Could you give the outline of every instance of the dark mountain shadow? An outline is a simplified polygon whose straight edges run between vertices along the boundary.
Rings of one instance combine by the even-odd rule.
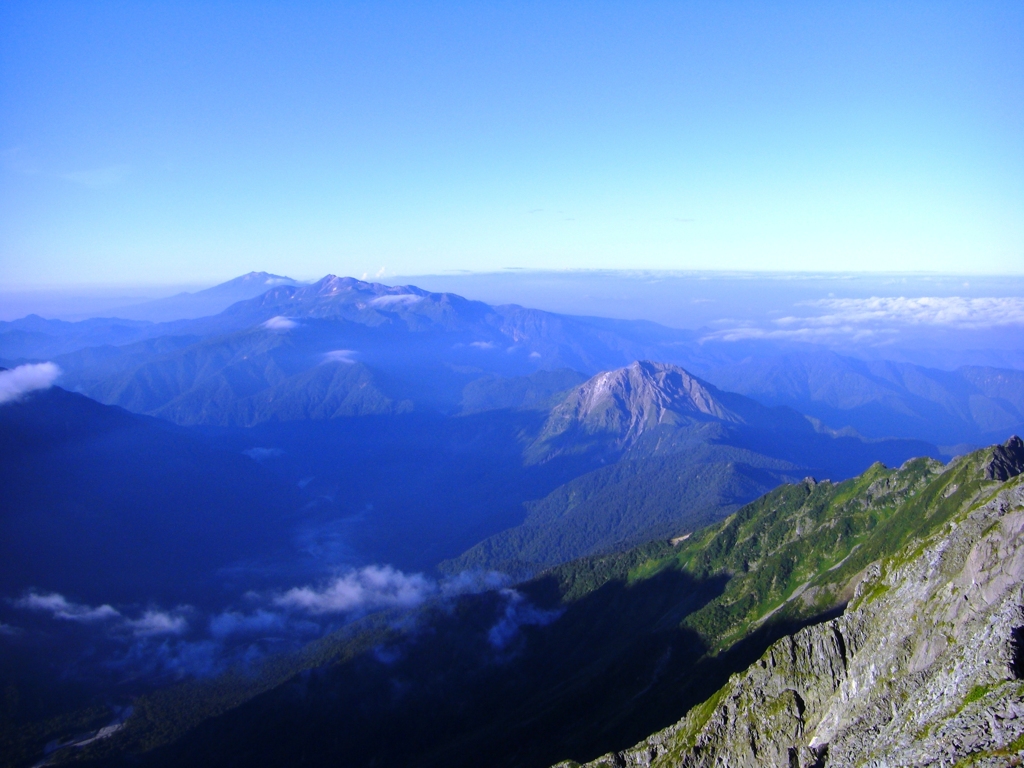
[[[248,429],[201,429],[213,444],[236,453],[262,449],[260,462],[266,471],[297,487],[301,483],[307,496],[328,505],[319,530],[308,528],[312,546],[328,547],[331,540],[343,541],[345,549],[336,555],[352,562],[386,562],[404,570],[429,570],[445,558],[452,558],[482,539],[522,522],[526,514],[524,502],[546,496],[551,490],[595,466],[584,457],[567,457],[539,466],[525,466],[521,455],[524,436],[535,432],[544,414],[534,411],[496,410],[454,418],[430,412],[352,417],[341,419],[262,424]]]
[[[552,578],[530,583],[515,600],[509,593],[478,594],[429,611],[399,640],[378,646],[347,661],[310,670],[232,711],[204,723],[173,745],[132,759],[147,765],[279,766],[301,764],[344,764],[350,766],[495,766],[545,768],[565,758],[585,760],[635,743],[651,732],[671,724],[759,656],[779,637],[827,618],[843,609],[802,622],[767,625],[728,652],[710,658],[698,634],[679,627],[679,621],[722,593],[726,576],[699,581],[679,571],[667,571],[631,586],[615,581],[564,607],[564,614],[546,626],[532,626],[558,607],[559,588]],[[521,626],[502,645],[494,642],[497,628],[517,619]]]
[[[99,404],[82,396],[54,388],[0,408],[0,485],[4,490],[3,512],[0,516],[0,593],[10,598],[29,588],[65,593],[69,598],[90,603],[159,601],[163,603],[216,601],[224,587],[221,568],[278,557],[291,541],[290,531],[305,501],[298,489],[263,471],[256,462],[241,453],[219,450],[174,425]]]
[[[697,580],[673,570],[631,586],[615,581],[564,607],[558,602],[559,588],[552,578],[532,583],[519,593],[495,592],[470,596],[426,610],[401,636],[347,660],[296,675],[289,682],[199,726],[178,743],[142,757],[145,765],[281,765],[308,764],[462,766],[546,766],[589,745],[618,744],[626,711],[637,710],[659,688],[695,665],[706,649],[695,633],[677,628],[679,619],[721,594],[725,579]]]
[[[678,627],[682,618],[721,594],[726,577],[698,581],[674,569],[632,586],[614,581],[566,607],[558,619],[545,627],[523,625],[504,647],[494,644],[495,630],[518,609],[520,618],[557,608],[558,586],[551,579],[529,584],[514,605],[507,594],[491,593],[464,598],[456,604],[433,609],[400,641],[382,645],[343,662],[309,671],[188,733],[180,742],[134,759],[147,766],[261,766],[310,765],[456,767],[485,765],[512,768],[545,768],[563,759],[588,760],[637,742],[654,730],[668,726],[724,685],[730,675],[746,668],[778,638],[841,613],[843,608],[802,621],[768,625],[727,651],[712,657],[696,633]]]

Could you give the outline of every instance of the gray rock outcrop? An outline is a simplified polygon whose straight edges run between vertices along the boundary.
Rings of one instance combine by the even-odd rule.
[[[637,768],[779,766],[790,768],[932,766],[1000,766],[1024,764],[1024,476],[1024,444],[1015,438],[996,450],[984,471],[991,480],[1010,479],[981,502],[961,511],[925,542],[915,542],[897,556],[874,563],[858,576],[855,594],[843,616],[779,640],[752,666],[735,676],[707,702],[692,709],[682,720],[626,751],[605,756],[587,765]]]

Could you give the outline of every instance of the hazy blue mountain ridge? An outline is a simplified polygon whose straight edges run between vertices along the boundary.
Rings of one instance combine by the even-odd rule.
[[[202,398],[236,390],[251,398],[257,380],[267,390],[322,363],[326,353],[350,350],[349,358],[368,365],[383,400],[454,413],[464,409],[465,389],[479,379],[528,377],[542,370],[572,369],[590,376],[643,358],[681,365],[722,388],[747,395],[768,405],[786,405],[817,418],[833,429],[852,428],[869,437],[909,437],[949,446],[995,440],[1024,424],[1024,374],[1001,369],[965,368],[950,372],[902,363],[859,360],[822,349],[778,355],[779,346],[765,341],[727,342],[708,340],[703,331],[682,331],[647,322],[560,315],[511,305],[492,306],[446,293],[433,293],[411,286],[388,286],[330,275],[310,285],[281,284],[208,317],[158,324],[105,320],[64,323],[28,318],[0,327],[0,358],[9,361],[55,359],[66,370],[64,384],[107,402],[154,414],[160,410],[185,423],[250,423],[245,419],[274,417],[265,407],[244,409],[259,416],[225,415],[223,405],[202,406]],[[234,335],[249,332],[253,356],[263,354],[268,343],[257,339],[267,321],[277,322],[276,336],[289,336],[295,353],[279,373],[268,363],[265,374],[216,368],[236,364],[214,351],[219,344],[237,345]],[[309,406],[308,412],[339,413],[337,408]],[[375,397],[347,412],[368,412]],[[500,407],[521,406],[504,396]],[[172,361],[176,347],[183,359]],[[468,407],[479,411],[483,400]],[[188,360],[206,355],[209,361]]]
[[[769,405],[786,405],[818,418],[837,429],[849,426],[869,437],[916,437],[939,443],[986,442],[1024,426],[1024,371],[966,366],[950,372],[890,361],[864,361],[823,350],[817,352],[756,358],[706,372],[706,376],[723,388],[746,395]]]
[[[203,317],[217,314],[236,302],[257,296],[278,285],[298,283],[290,278],[263,272],[254,271],[209,288],[194,292],[184,292],[172,296],[114,309],[111,314],[124,318],[162,322]]]

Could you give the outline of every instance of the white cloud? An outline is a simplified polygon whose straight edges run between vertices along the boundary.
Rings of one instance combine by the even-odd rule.
[[[884,340],[896,334],[896,329],[872,329],[846,325],[840,326],[782,329],[766,329],[752,326],[732,328],[711,333],[702,338],[701,342],[711,340],[733,342],[754,339],[768,339],[813,342],[823,342],[840,338],[856,341]]]
[[[290,589],[274,601],[282,607],[304,610],[314,614],[339,613],[390,607],[408,608],[418,605],[437,592],[437,585],[421,574],[407,575],[389,566],[368,566],[336,578],[320,590],[309,586]]]
[[[17,401],[30,392],[49,388],[61,373],[60,367],[51,362],[22,365],[10,370],[0,371],[0,404],[8,402]]]
[[[179,635],[188,630],[188,622],[184,616],[171,614],[163,611],[147,610],[140,619],[132,620],[126,620],[124,624],[136,637],[149,637],[161,635]]]
[[[1001,326],[1024,325],[1024,297],[990,297],[974,298],[952,297],[872,297],[861,299],[825,299],[801,303],[797,306],[808,307],[820,313],[804,316],[789,316],[776,319],[771,327],[747,325],[728,328],[708,334],[702,339],[733,342],[754,339],[766,339],[813,342],[844,341],[848,340],[881,343],[893,340],[904,330],[930,328],[935,329],[976,330]]]
[[[392,294],[375,297],[369,301],[369,305],[380,306],[386,306],[394,304],[412,304],[420,302],[423,297],[415,294]]]
[[[507,575],[494,571],[467,570],[438,582],[419,574],[406,574],[388,565],[372,565],[340,575],[320,588],[308,586],[293,588],[273,600],[276,605],[287,608],[303,610],[313,614],[342,613],[387,608],[408,608],[417,606],[432,597],[451,598],[459,595],[478,593],[498,589],[509,583]]]
[[[186,608],[179,608],[177,613],[170,613],[153,609],[147,610],[139,619],[130,619],[108,604],[93,606],[71,602],[59,593],[42,594],[32,592],[15,602],[16,606],[24,609],[48,613],[55,619],[73,621],[82,623],[113,622],[112,629],[119,631],[128,630],[137,637],[148,637],[160,635],[180,635],[188,629],[188,621],[179,613]]]
[[[465,570],[441,582],[440,591],[443,596],[450,597],[466,594],[474,594],[503,588],[509,584],[510,579],[506,574],[495,571]]]
[[[488,632],[488,640],[493,647],[500,650],[507,646],[518,634],[521,627],[526,626],[545,626],[551,623],[561,616],[563,611],[559,609],[546,610],[537,608],[524,598],[522,594],[513,589],[502,589],[501,594],[507,599],[506,608],[504,614]]]
[[[492,342],[482,341],[477,341],[475,342],[471,342],[469,346],[480,349],[488,350],[493,349],[496,345]]]
[[[357,353],[355,350],[340,349],[328,352],[323,355],[323,363],[337,362],[349,364],[353,364],[357,361],[354,358]]]
[[[39,594],[32,592],[14,604],[20,608],[51,613],[52,618],[82,622],[94,622],[121,618],[121,613],[108,604],[104,604],[96,607],[69,602],[63,595],[57,593]]]
[[[276,316],[269,319],[262,324],[263,328],[270,330],[280,331],[293,329],[298,326],[297,322],[291,319],[281,316]]]
[[[782,326],[798,324],[824,326],[888,324],[932,325],[974,329],[1003,325],[1024,324],[1024,297],[988,297],[974,298],[952,297],[873,297],[864,299],[824,299],[804,304],[824,310],[824,314],[814,317],[787,317],[776,321]]]

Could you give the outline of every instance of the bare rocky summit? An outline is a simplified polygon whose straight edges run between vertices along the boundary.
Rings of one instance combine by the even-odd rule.
[[[987,479],[1005,481],[974,498],[924,541],[912,541],[901,553],[872,563],[851,581],[852,598],[843,616],[804,629],[773,644],[754,665],[732,676],[724,687],[677,723],[623,752],[608,754],[587,765],[591,768],[626,767],[784,766],[790,768],[932,766],[1003,766],[1024,764],[1024,475],[1024,444],[1016,437],[991,451],[989,460],[976,471]],[[955,460],[930,485],[939,502],[957,492]]]
[[[600,436],[612,441],[616,450],[628,450],[643,436],[660,426],[692,421],[742,422],[741,418],[722,403],[713,387],[698,379],[679,366],[643,360],[634,362],[629,366],[600,373],[569,392],[565,399],[552,410],[537,445],[544,449],[569,437]]]

